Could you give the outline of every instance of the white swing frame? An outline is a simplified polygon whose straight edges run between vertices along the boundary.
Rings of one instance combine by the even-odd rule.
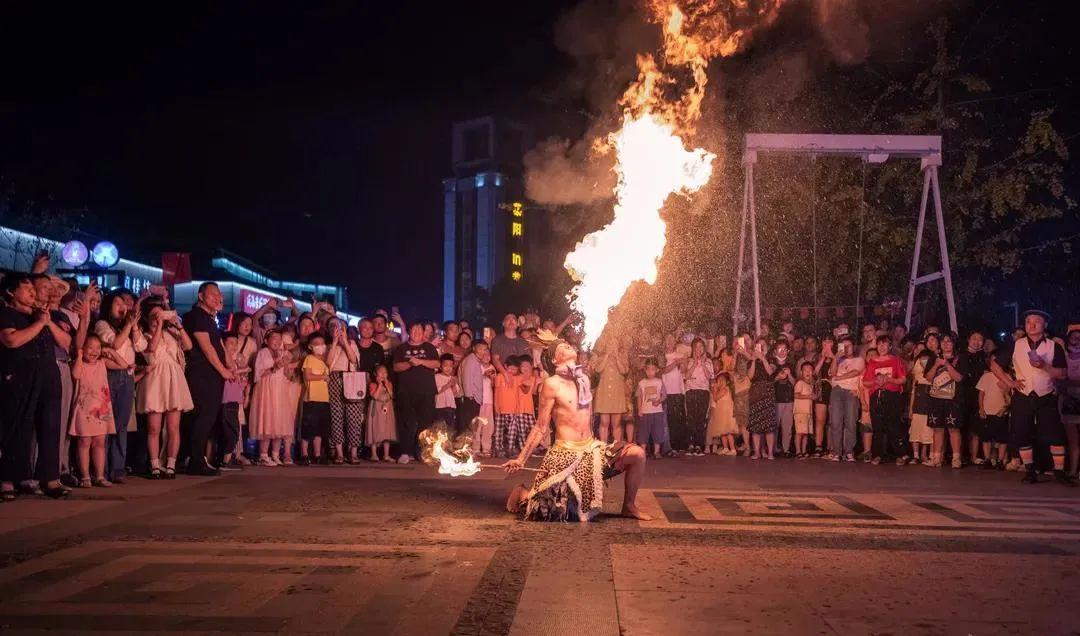
[[[745,173],[733,320],[733,333],[738,334],[743,279],[748,275],[752,276],[755,333],[761,333],[759,274],[756,228],[756,209],[754,181],[754,168],[761,153],[808,155],[812,156],[825,155],[860,157],[867,163],[882,163],[892,157],[920,160],[920,170],[923,174],[923,187],[905,313],[905,323],[910,328],[916,286],[944,279],[950,329],[955,333],[957,329],[955,304],[938,175],[938,169],[942,164],[941,137],[934,135],[859,135],[750,133],[745,135],[745,147],[743,162]],[[932,192],[941,260],[940,270],[920,276],[918,272],[928,203]],[[749,226],[751,264],[747,271],[745,259],[747,230]]]

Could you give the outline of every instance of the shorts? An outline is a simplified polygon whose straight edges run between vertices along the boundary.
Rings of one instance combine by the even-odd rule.
[[[310,442],[317,437],[328,438],[330,426],[330,402],[303,402],[302,407],[302,413],[300,427],[300,436],[302,440]]]
[[[664,412],[658,413],[644,414],[639,417],[635,436],[635,441],[640,445],[645,446],[651,438],[652,443],[662,445],[667,444],[669,440],[667,419]]]
[[[798,434],[802,434],[806,435],[810,434],[812,421],[812,415],[809,413],[795,413],[794,418],[795,432]]]
[[[980,429],[978,433],[982,442],[992,442],[1000,444],[1007,444],[1009,441],[1009,421],[1007,415],[989,415],[978,419]]]
[[[964,422],[963,404],[960,400],[929,397],[928,402],[927,425],[933,429],[962,429]]]

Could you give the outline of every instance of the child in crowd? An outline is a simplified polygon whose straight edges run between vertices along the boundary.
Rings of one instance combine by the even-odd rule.
[[[224,470],[233,470],[232,464],[241,432],[240,412],[248,397],[248,375],[251,367],[244,366],[240,346],[240,338],[236,333],[225,334],[222,342],[226,357],[226,363],[235,375],[235,379],[224,382],[222,405],[219,415],[221,438],[219,447],[223,452],[219,467]]]
[[[498,373],[494,380],[495,420],[493,439],[493,454],[497,457],[514,457],[520,449],[520,443],[516,451],[513,447],[512,439],[516,440],[517,434],[515,425],[518,406],[518,397],[521,392],[522,380],[518,356],[509,356],[506,360],[492,359]]]
[[[1009,429],[1008,418],[1008,411],[1011,395],[1011,390],[1003,386],[991,371],[986,371],[981,376],[976,386],[979,396],[979,416],[982,427],[981,438],[983,456],[988,459],[984,467],[1005,470]],[[991,450],[992,444],[996,446],[996,455]]]
[[[648,449],[649,440],[652,440],[653,459],[658,459],[662,457],[661,447],[668,442],[668,427],[663,405],[666,396],[663,381],[659,376],[659,364],[656,358],[647,358],[644,369],[645,377],[639,381],[636,390],[638,405],[639,420],[636,432],[636,442],[644,448]]]
[[[272,328],[264,333],[265,346],[257,353],[255,360],[255,387],[253,392],[249,422],[249,434],[259,442],[259,465],[271,467],[291,463],[290,452],[295,429],[298,401],[293,391],[295,384],[290,378],[292,357],[286,349],[282,332]],[[283,461],[279,461],[278,454],[283,442],[287,450]]]
[[[106,479],[106,435],[113,432],[115,425],[105,365],[101,358],[102,342],[96,334],[88,334],[81,351],[77,351],[71,377],[76,382],[75,397],[69,434],[77,439],[78,465],[80,473],[79,487],[86,488],[92,486],[111,487],[112,483]],[[94,479],[90,478],[91,452],[93,456]]]
[[[803,362],[799,369],[799,378],[794,387],[794,419],[796,454],[796,459],[807,459],[808,441],[811,430],[811,422],[813,418],[814,400],[814,386],[815,382],[814,373],[815,364],[809,362]]]
[[[443,421],[452,435],[456,433],[458,425],[456,416],[457,406],[457,398],[462,394],[462,390],[454,371],[455,362],[454,355],[450,353],[440,355],[440,370],[435,374],[436,390],[435,402],[436,418]]]
[[[711,383],[710,392],[710,413],[706,435],[706,453],[729,456],[736,455],[734,436],[738,433],[739,429],[734,417],[734,404],[730,372],[724,371],[717,374]]]
[[[300,465],[307,465],[322,458],[322,440],[328,435],[330,422],[328,378],[329,368],[325,360],[327,346],[324,337],[316,331],[309,336],[307,344],[308,352],[302,365],[304,389],[301,420],[301,438]]]
[[[523,446],[536,420],[536,400],[541,382],[533,363],[532,355],[520,355],[519,360],[519,368],[522,379],[521,394],[519,398],[517,423],[519,430],[521,445]],[[549,447],[549,440],[541,440],[536,447],[537,451]]]
[[[368,425],[366,429],[365,443],[370,449],[370,460],[376,462],[380,460],[377,450],[381,444],[382,450],[382,462],[389,462],[393,461],[390,456],[390,443],[397,440],[396,423],[394,412],[394,393],[387,366],[379,363],[374,372],[374,381],[370,383],[369,392],[370,401],[368,413]]]

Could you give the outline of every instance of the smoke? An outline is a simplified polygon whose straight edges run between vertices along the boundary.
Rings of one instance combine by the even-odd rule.
[[[840,65],[849,66],[865,62],[870,52],[870,27],[860,12],[859,0],[816,0],[814,7],[814,23],[823,44],[833,61]]]
[[[567,139],[550,138],[540,143],[524,157],[526,194],[529,199],[545,205],[564,205],[585,204],[611,197],[615,183],[615,175],[613,171],[613,157],[610,153],[602,154],[594,152],[587,136],[582,140],[574,143]]]
[[[571,59],[571,70],[559,83],[552,98],[556,102],[574,104],[589,117],[588,131],[577,141],[555,136],[541,142],[524,157],[526,196],[539,204],[567,206],[594,203],[611,197],[616,181],[613,155],[595,151],[592,144],[618,127],[619,119],[615,106],[625,90],[637,75],[635,60],[638,52],[658,48],[660,41],[659,30],[636,11],[633,3],[625,0],[586,0],[563,14],[555,23],[554,44]]]

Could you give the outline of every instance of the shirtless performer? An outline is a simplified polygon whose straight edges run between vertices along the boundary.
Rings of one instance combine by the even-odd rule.
[[[517,458],[502,465],[510,475],[519,471],[538,443],[548,435],[549,424],[554,421],[556,442],[545,454],[531,489],[521,485],[515,486],[507,502],[507,511],[523,514],[526,520],[547,521],[588,521],[602,513],[604,481],[625,471],[625,493],[621,515],[641,520],[652,519],[636,506],[636,495],[643,478],[646,457],[643,449],[635,444],[622,442],[607,444],[593,438],[591,423],[591,391],[588,376],[576,365],[577,353],[571,345],[542,330],[538,335],[538,343],[545,347],[541,360],[549,376],[541,387],[538,418]]]

